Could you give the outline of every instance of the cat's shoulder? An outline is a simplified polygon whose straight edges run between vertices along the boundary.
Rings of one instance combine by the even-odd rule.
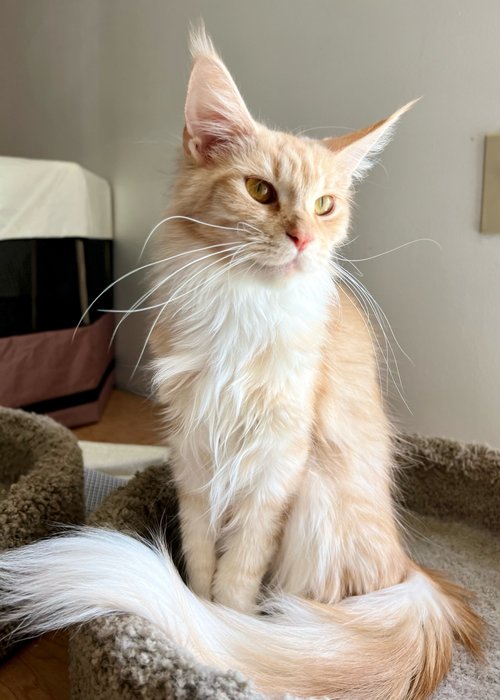
[[[336,303],[332,304],[330,312],[330,321],[328,325],[329,334],[335,341],[334,346],[343,345],[347,353],[354,352],[358,353],[365,351],[371,354],[373,350],[373,328],[369,317],[354,294],[342,284],[337,284],[337,290],[338,294]]]

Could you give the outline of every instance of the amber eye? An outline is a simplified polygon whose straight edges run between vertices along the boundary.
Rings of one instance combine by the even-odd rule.
[[[275,202],[277,199],[277,195],[273,186],[269,183],[263,180],[255,178],[246,178],[246,187],[251,197],[260,203],[265,204],[269,204]]]
[[[325,195],[318,198],[315,202],[314,209],[315,207],[315,213],[319,216],[324,216],[328,214],[332,213],[335,207],[335,198],[331,195]]]

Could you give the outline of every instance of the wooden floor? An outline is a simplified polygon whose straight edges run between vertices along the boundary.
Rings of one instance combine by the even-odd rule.
[[[69,700],[67,636],[63,633],[46,635],[26,645],[16,654],[0,666],[0,700]],[[159,410],[153,403],[137,396],[117,390],[113,392],[100,422],[96,424],[79,428],[73,431],[79,439],[84,440],[130,444],[159,444],[158,436]]]

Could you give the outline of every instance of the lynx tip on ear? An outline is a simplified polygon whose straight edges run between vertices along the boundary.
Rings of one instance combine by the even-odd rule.
[[[209,57],[220,60],[216,50],[210,37],[206,31],[204,22],[201,18],[196,22],[189,25],[189,48],[193,61],[202,56]]]

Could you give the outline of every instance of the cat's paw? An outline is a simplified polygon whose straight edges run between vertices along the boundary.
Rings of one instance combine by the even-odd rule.
[[[240,576],[230,579],[227,577],[217,574],[215,578],[212,590],[212,597],[214,601],[218,603],[247,614],[251,614],[255,612],[257,607],[257,598],[260,586],[260,582],[249,579],[245,579]]]
[[[189,588],[199,597],[211,600],[212,586],[215,569],[215,557],[211,558],[207,557],[205,561],[198,561],[196,566],[192,564],[187,566],[188,580]]]
[[[215,602],[247,614],[251,614],[255,612],[256,608],[256,602],[254,598],[249,598],[244,592],[228,589],[213,592],[213,600]]]
[[[210,600],[211,598],[211,579],[208,577],[201,577],[190,577],[188,583],[189,583],[189,587],[198,597],[203,598]]]

